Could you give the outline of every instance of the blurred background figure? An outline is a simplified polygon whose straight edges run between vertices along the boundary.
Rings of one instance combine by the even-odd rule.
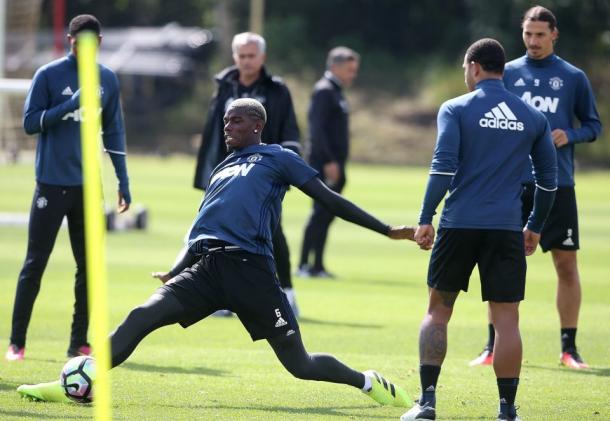
[[[76,265],[75,286],[75,302],[68,356],[89,355],[91,350],[87,340],[88,323],[87,286],[86,276],[80,126],[81,117],[80,100],[76,58],[76,37],[80,31],[91,31],[97,34],[101,43],[101,25],[93,15],[78,15],[70,21],[68,38],[71,48],[71,53],[40,68],[34,76],[24,107],[24,127],[27,134],[38,134],[38,143],[36,153],[36,186],[29,219],[27,255],[18,280],[13,312],[10,344],[5,356],[8,361],[24,360],[26,335],[35,300],[40,289],[41,280],[63,219],[67,217],[71,246]],[[104,147],[111,157],[119,183],[118,192],[118,208],[121,213],[127,210],[131,201],[126,163],[126,149],[118,79],[113,71],[104,66],[100,66],[101,102],[101,116]]]
[[[350,48],[340,46],[332,49],[328,54],[326,71],[323,76],[315,85],[308,114],[311,148],[309,159],[310,165],[318,171],[321,178],[327,186],[337,193],[341,193],[346,183],[345,167],[349,153],[349,107],[343,92],[344,88],[350,87],[357,76],[360,62],[360,55]],[[298,276],[307,277],[334,278],[334,275],[327,271],[324,265],[323,258],[329,227],[335,217],[319,204],[314,201],[312,212],[306,224],[304,233],[298,272]],[[313,261],[310,260],[313,253]]]
[[[560,321],[561,364],[572,369],[589,368],[577,351],[576,337],[581,301],[581,287],[577,261],[577,252],[580,245],[574,175],[575,166],[574,159],[575,145],[595,141],[600,134],[602,127],[591,86],[584,72],[556,55],[554,50],[559,34],[556,17],[550,10],[536,5],[525,12],[522,22],[522,36],[526,51],[525,55],[507,63],[504,79],[506,88],[544,114],[550,124],[554,144],[556,148],[559,166],[557,195],[553,207],[542,231],[540,244],[544,253],[550,250],[557,277],[556,305]],[[522,196],[524,223],[533,205],[535,187],[531,167],[524,175]],[[488,341],[483,351],[470,365],[489,365],[493,363],[494,328],[489,317],[488,332]]]

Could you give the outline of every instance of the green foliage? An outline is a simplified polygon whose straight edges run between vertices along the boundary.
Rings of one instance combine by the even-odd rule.
[[[200,26],[209,27],[216,25],[210,12],[216,5],[219,0],[189,0],[173,1],[151,0],[111,0],[100,2],[93,2],[89,0],[72,0],[66,2],[66,12],[68,19],[78,14],[89,13],[96,15],[105,26],[119,27],[124,26],[151,26],[162,25],[175,21],[184,26]],[[45,2],[46,13],[44,15],[48,19],[46,23],[50,26],[52,22],[53,2]]]
[[[379,407],[355,389],[338,385],[296,380],[284,371],[265,342],[252,343],[237,319],[208,319],[186,330],[174,325],[148,335],[128,361],[111,372],[114,420],[347,420],[397,420],[403,410]],[[426,307],[425,278],[429,254],[406,242],[397,242],[339,220],[332,226],[327,252],[328,267],[340,276],[336,281],[294,279],[302,316],[300,323],[305,343],[310,352],[330,352],[357,369],[375,368],[416,396],[419,388],[417,346],[418,328]],[[607,396],[609,338],[605,321],[610,318],[610,294],[607,287],[610,226],[610,199],[603,194],[610,172],[578,173],[578,192],[583,250],[579,254],[584,297],[578,337],[582,354],[594,368],[580,373],[558,367],[559,330],[554,301],[555,276],[549,256],[539,253],[528,259],[528,283],[526,299],[520,307],[524,349],[524,365],[517,399],[523,419],[610,420]],[[148,232],[126,232],[109,235],[107,250],[110,302],[110,327],[116,326],[132,307],[142,303],[158,286],[148,273],[167,268],[172,262],[199,203],[200,194],[190,187],[194,160],[182,157],[158,158],[131,156],[129,162],[134,201],[148,205],[152,221]],[[71,314],[74,265],[66,229],[62,228],[43,280],[29,330],[26,359],[21,363],[0,362],[0,416],[1,420],[92,419],[92,407],[73,404],[46,404],[21,401],[14,389],[21,383],[55,380],[65,360]],[[469,293],[460,295],[449,331],[449,351],[439,382],[439,415],[444,419],[492,419],[498,406],[495,380],[490,368],[469,369],[466,363],[480,350],[486,335],[486,308],[480,301],[478,279],[475,272]],[[347,196],[390,223],[411,223],[416,219],[428,172],[424,168],[350,166]],[[8,336],[16,279],[25,254],[27,228],[0,226],[0,290],[0,331]],[[2,212],[28,212],[34,183],[32,165],[0,166],[0,191]],[[310,210],[310,201],[297,189],[291,189],[285,200],[283,221],[293,256],[298,253],[304,221]],[[115,198],[111,165],[105,162],[105,197]]]
[[[362,96],[384,99],[385,103],[370,112],[369,121],[386,111],[387,104],[407,99],[424,108],[436,106],[449,97],[463,92],[459,67],[465,50],[471,42],[482,37],[494,37],[501,41],[510,60],[524,53],[520,25],[523,13],[534,4],[529,0],[442,0],[420,1],[388,0],[318,0],[300,1],[266,0],[264,34],[269,44],[268,59],[270,70],[284,77],[296,79],[296,83],[309,84],[323,72],[327,50],[339,44],[350,46],[362,54],[362,63],[360,76],[355,87]],[[560,36],[555,50],[559,55],[587,72],[596,94],[603,124],[610,124],[610,35],[610,5],[607,0],[540,0],[540,4],[550,8],[557,16]],[[214,29],[218,35],[228,28],[240,32],[248,29],[250,0],[190,0],[175,2],[156,0],[110,0],[106,1],[74,0],[67,3],[67,16],[79,13],[94,13],[108,26],[159,25],[174,21],[184,25],[200,25]],[[193,98],[186,98],[183,104],[176,108],[169,121],[178,122],[168,136],[182,136],[181,144],[199,130],[205,111]],[[610,137],[606,129],[597,143],[579,149],[579,155],[588,161],[607,165],[610,161]],[[212,60],[210,75],[226,65],[227,53],[220,51],[224,60]],[[44,15],[47,27],[52,22],[51,2],[47,1]],[[230,16],[224,21],[218,21],[218,8],[225,5]],[[209,74],[199,72],[203,84],[210,84]],[[303,96],[304,103],[296,105],[298,109],[307,110],[308,96]],[[359,133],[364,137],[379,137],[371,128],[371,133]],[[207,91],[200,98],[204,103],[209,97]],[[304,110],[298,120],[305,122]],[[303,135],[307,133],[306,127],[301,125]],[[183,111],[185,115],[178,117],[175,113]],[[393,130],[405,129],[398,124]],[[298,87],[309,91],[311,86]],[[173,149],[169,143],[164,148]]]

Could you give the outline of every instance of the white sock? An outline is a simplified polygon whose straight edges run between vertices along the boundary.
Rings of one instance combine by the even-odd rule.
[[[372,388],[372,381],[370,377],[366,375],[364,375],[365,381],[364,385],[362,389],[365,392],[369,392]]]

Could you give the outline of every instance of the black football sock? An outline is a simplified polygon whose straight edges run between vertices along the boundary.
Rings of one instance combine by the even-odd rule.
[[[493,350],[495,342],[495,329],[492,323],[488,323],[488,341],[485,347],[486,350]]]
[[[561,328],[561,346],[562,352],[567,352],[576,350],[575,337],[576,339],[577,328]]]
[[[519,378],[497,378],[497,382],[499,394],[500,402],[500,413],[513,417],[516,415],[515,403],[515,399],[519,382]]]
[[[422,390],[422,394],[419,401],[420,405],[428,404],[430,406],[435,407],[436,401],[435,394],[437,383],[441,368],[441,366],[420,364],[420,378]]]

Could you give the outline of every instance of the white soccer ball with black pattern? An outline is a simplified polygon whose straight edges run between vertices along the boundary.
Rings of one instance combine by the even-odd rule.
[[[64,366],[60,375],[60,382],[66,396],[76,402],[81,403],[88,403],[92,401],[93,397],[93,384],[95,377],[95,360],[89,356],[80,356],[70,359]]]

